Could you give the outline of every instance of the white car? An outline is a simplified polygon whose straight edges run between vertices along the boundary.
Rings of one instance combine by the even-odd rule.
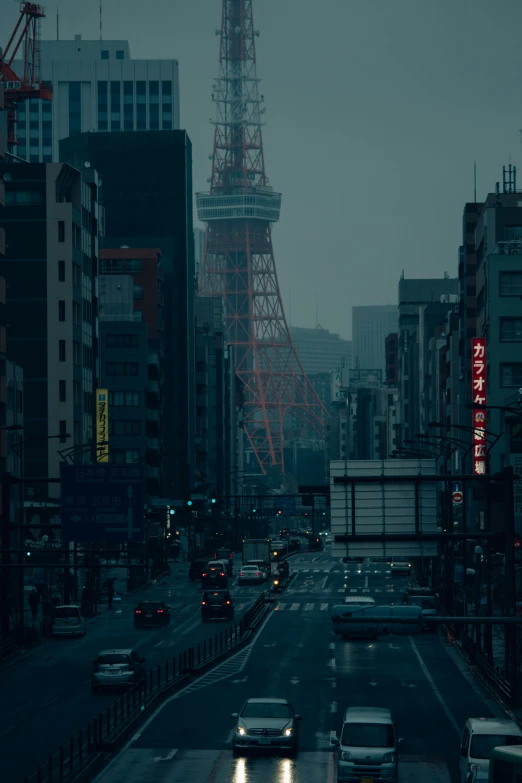
[[[240,570],[238,574],[238,585],[250,583],[261,583],[265,580],[264,572],[257,568],[257,566],[249,565],[244,565]]]
[[[84,619],[81,615],[79,607],[75,605],[63,605],[55,608],[52,627],[52,636],[85,636],[85,624]]]
[[[263,573],[265,581],[268,578],[270,572],[269,567],[265,562],[261,560],[250,560],[244,565],[249,566],[254,566]]]

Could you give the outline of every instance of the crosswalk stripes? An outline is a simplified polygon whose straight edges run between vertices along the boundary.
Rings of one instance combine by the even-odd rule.
[[[275,611],[327,611],[331,605],[327,602],[306,603],[303,605],[300,603],[278,602],[275,608]]]

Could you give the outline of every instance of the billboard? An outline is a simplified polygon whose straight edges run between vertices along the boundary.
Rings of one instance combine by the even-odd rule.
[[[436,459],[392,459],[387,460],[336,460],[330,462],[330,482],[331,504],[330,511],[332,540],[331,553],[333,558],[354,557],[405,557],[436,556],[438,543],[432,541],[384,542],[357,542],[357,535],[410,534],[419,533],[437,533],[437,482],[420,483],[417,498],[414,483],[404,482],[394,482],[394,476],[437,475]],[[354,482],[346,485],[334,483],[334,477],[354,477]],[[357,477],[380,476],[382,481],[357,483]],[[336,542],[334,536],[349,536],[349,541]]]
[[[139,542],[143,541],[144,487],[143,466],[109,465],[85,466],[68,465],[61,463],[61,540],[66,541],[86,542],[93,541],[135,541]]]
[[[486,405],[486,338],[472,338],[472,394],[473,404]],[[486,427],[486,410],[479,408],[473,408],[472,416],[473,436],[473,474],[487,474],[487,450]]]
[[[108,441],[109,433],[108,394],[108,389],[96,389],[96,446],[97,462],[107,463],[109,459]]]

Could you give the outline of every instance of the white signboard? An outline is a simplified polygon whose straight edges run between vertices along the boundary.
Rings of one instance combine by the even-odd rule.
[[[389,533],[415,533],[416,515],[415,484],[393,481],[393,476],[431,475],[437,475],[435,459],[388,460],[338,460],[330,462],[331,522],[332,544],[331,553],[334,558],[351,557],[403,557],[436,556],[438,543],[417,541],[399,542],[357,542],[357,534],[375,535]],[[437,482],[419,484],[418,501],[419,533],[437,533]],[[334,483],[334,477],[382,476],[388,479],[382,482],[367,482],[342,485]],[[347,542],[336,542],[335,538],[338,534],[353,537]],[[352,514],[355,507],[355,536]]]

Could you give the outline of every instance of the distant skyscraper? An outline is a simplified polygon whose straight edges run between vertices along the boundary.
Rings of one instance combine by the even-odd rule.
[[[377,305],[375,306],[360,306],[352,308],[353,364],[355,368],[366,369],[381,369],[385,373],[385,340],[388,334],[398,332],[398,309],[396,305]]]
[[[352,342],[339,337],[340,335],[323,328],[312,328],[290,327],[292,340],[304,370],[307,375],[333,372],[343,367],[352,368]]]
[[[53,101],[30,100],[19,104],[17,111],[17,155],[32,162],[59,160],[59,140],[88,131],[176,130],[180,128],[178,62],[174,60],[132,60],[128,41],[84,41],[79,34],[73,40],[40,41],[42,79],[53,83]],[[21,64],[15,61],[15,68]]]

